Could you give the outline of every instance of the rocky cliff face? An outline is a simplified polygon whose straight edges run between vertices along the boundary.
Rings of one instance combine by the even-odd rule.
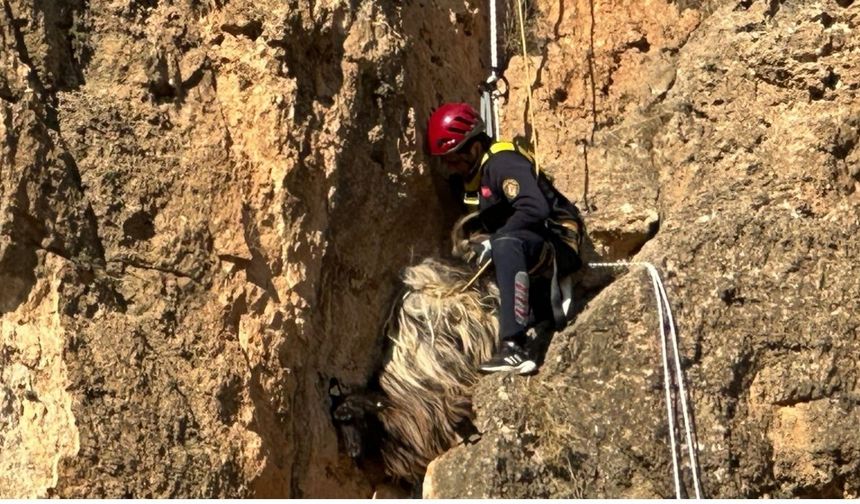
[[[446,186],[421,154],[423,126],[431,107],[443,100],[474,100],[474,85],[485,76],[486,28],[482,3],[442,0],[420,2],[96,1],[3,0],[0,4],[0,304],[0,497],[369,496],[374,489],[366,474],[342,453],[329,417],[328,381],[363,384],[380,362],[379,327],[397,290],[397,270],[426,256],[444,254],[452,218]],[[587,212],[594,258],[641,258],[661,267],[675,308],[695,411],[703,483],[708,496],[858,495],[858,380],[858,209],[858,6],[853,0],[628,2],[579,0],[535,3],[530,53],[541,164]],[[478,384],[475,397],[481,441],[451,451],[432,465],[424,490],[433,496],[664,496],[672,493],[654,320],[645,281],[634,272],[607,286],[552,343],[542,373],[530,379],[490,377]],[[502,133],[515,134],[526,116],[523,59],[514,57],[507,74],[513,86]],[[589,290],[608,283],[608,274],[588,273],[582,283]]]
[[[4,0],[0,9],[0,188],[0,257],[2,329],[0,344],[0,496],[370,496],[368,480],[338,448],[328,409],[329,379],[364,384],[380,360],[379,325],[397,288],[397,271],[417,257],[441,254],[452,215],[443,210],[445,183],[430,171],[421,154],[421,124],[442,95],[466,99],[481,71],[476,55],[481,35],[474,6],[445,1],[403,6],[387,3],[217,1],[77,1]]]
[[[860,491],[858,383],[858,267],[854,259],[860,248],[858,113],[860,8],[851,1],[785,2],[650,3],[646,11],[627,2],[540,3],[546,49],[530,58],[541,70],[536,88],[536,115],[546,169],[554,172],[570,192],[588,203],[594,258],[628,256],[657,264],[664,274],[675,311],[694,414],[704,493],[712,497],[856,497]],[[574,324],[551,343],[541,374],[528,380],[498,376],[482,380],[475,393],[478,427],[485,434],[477,444],[455,448],[430,466],[424,493],[433,496],[576,497],[664,497],[673,495],[657,323],[650,284],[643,272],[634,270],[607,287],[582,310]],[[509,110],[514,131],[524,115],[521,97]],[[688,492],[692,493],[689,466],[684,475]]]

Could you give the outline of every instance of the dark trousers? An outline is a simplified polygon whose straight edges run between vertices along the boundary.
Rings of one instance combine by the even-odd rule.
[[[535,295],[547,290],[548,284],[542,279],[529,276],[529,271],[537,265],[541,258],[541,254],[545,245],[545,239],[540,235],[530,230],[519,230],[507,233],[496,233],[491,238],[492,254],[497,284],[500,294],[500,310],[499,315],[500,337],[501,341],[512,341],[520,345],[525,345],[526,341],[525,331],[531,319],[535,315],[532,304],[536,301],[548,297]],[[544,303],[538,302],[534,308],[541,313]]]

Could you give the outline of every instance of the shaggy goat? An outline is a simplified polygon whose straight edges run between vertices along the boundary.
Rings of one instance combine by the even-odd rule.
[[[477,366],[490,357],[497,346],[498,333],[496,312],[498,295],[490,282],[483,282],[462,292],[470,277],[468,271],[432,260],[426,260],[420,264],[406,269],[403,280],[408,290],[396,310],[396,317],[385,333],[392,343],[379,379],[381,388],[387,397],[387,407],[380,411],[379,417],[389,437],[382,449],[383,458],[388,472],[411,480],[420,480],[428,463],[457,442],[456,426],[470,417],[471,406],[470,388],[478,378]]]
[[[402,276],[405,292],[394,306],[384,329],[389,346],[379,378],[379,386],[384,394],[368,401],[368,396],[351,396],[335,413],[336,420],[347,421],[374,412],[383,425],[386,434],[380,451],[388,474],[412,481],[420,480],[429,462],[458,442],[458,426],[470,418],[471,408],[470,388],[478,378],[478,365],[491,357],[498,344],[498,291],[488,275],[466,288],[474,272],[466,268],[432,259],[425,259],[421,264],[405,268]],[[454,226],[455,255],[463,256],[466,248],[460,234],[467,217]]]

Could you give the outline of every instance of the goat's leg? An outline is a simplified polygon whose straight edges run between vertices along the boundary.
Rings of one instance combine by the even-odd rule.
[[[383,394],[367,391],[347,396],[344,400],[333,412],[333,417],[342,435],[347,453],[354,458],[360,457],[363,453],[365,444],[364,440],[368,434],[368,416],[376,417],[379,412],[386,407],[387,401]]]

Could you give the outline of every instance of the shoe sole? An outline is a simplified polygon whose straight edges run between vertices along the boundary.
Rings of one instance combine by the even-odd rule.
[[[537,367],[535,362],[528,360],[530,361],[525,361],[516,366],[507,365],[489,366],[479,366],[480,371],[489,373],[494,372],[515,372],[518,374],[527,374],[533,372]]]

